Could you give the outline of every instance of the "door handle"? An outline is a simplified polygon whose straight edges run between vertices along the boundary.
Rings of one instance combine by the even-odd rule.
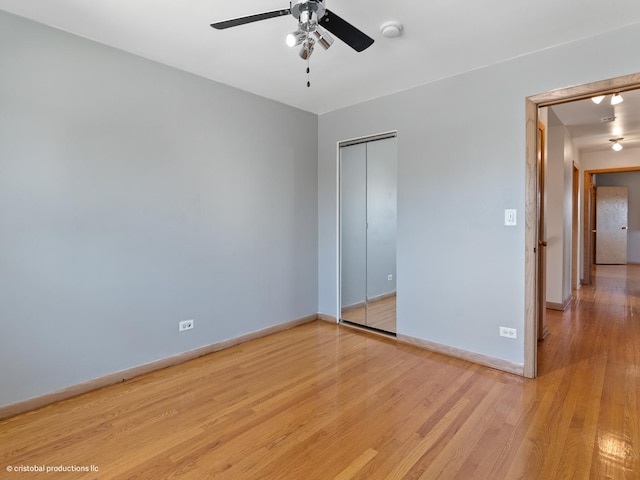
[[[626,226],[621,227],[622,230],[625,230],[629,227]]]
[[[542,240],[538,240],[538,244],[543,247],[546,247],[547,246],[547,242]]]

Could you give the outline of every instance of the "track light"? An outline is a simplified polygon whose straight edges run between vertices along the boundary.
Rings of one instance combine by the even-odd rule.
[[[289,47],[293,47],[301,44],[305,41],[307,37],[306,33],[298,30],[298,31],[287,34],[286,39],[286,43]]]
[[[319,27],[318,26],[314,32],[314,34],[316,37],[319,44],[326,50],[333,44],[334,40],[328,33]]]
[[[303,46],[299,54],[302,59],[307,61],[313,52],[315,42],[312,38],[308,38],[308,40],[304,42]]]
[[[599,96],[592,97],[591,100],[596,104],[600,104],[605,97],[605,95],[597,95]]]
[[[615,151],[619,151],[623,149],[623,146],[619,143],[622,139],[623,141],[623,137],[619,137],[621,138],[613,138],[608,141],[612,142],[612,149]]]
[[[611,99],[611,105],[616,105],[623,102],[623,97],[618,93],[614,93]]]

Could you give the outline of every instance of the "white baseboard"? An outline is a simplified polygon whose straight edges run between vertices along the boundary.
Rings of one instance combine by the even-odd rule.
[[[408,344],[453,357],[500,370],[505,372],[523,376],[524,374],[524,365],[511,362],[506,360],[468,351],[405,335],[397,334],[396,338],[398,342]]]
[[[202,356],[259,338],[317,320],[337,324],[337,318],[326,314],[314,314],[236,337],[192,350],[170,357],[110,374],[75,385],[50,393],[5,406],[0,408],[0,419],[7,418],[94,390],[158,370],[182,363]],[[522,376],[524,372],[524,365],[452,347],[405,335],[399,334],[395,337],[398,342],[420,347],[425,349]]]
[[[565,311],[572,299],[571,295],[562,302],[564,303],[546,302],[546,308],[554,310]]]
[[[319,315],[314,314],[253,332],[248,333],[234,338],[218,342],[163,359],[113,373],[53,392],[8,405],[0,408],[0,419],[11,417],[32,410],[69,398],[161,369],[180,364],[193,359],[249,341],[317,320]]]
[[[324,314],[319,313],[317,317],[318,317],[318,320],[325,321],[330,323],[334,323],[334,324],[338,323],[338,321],[336,317],[330,315]]]

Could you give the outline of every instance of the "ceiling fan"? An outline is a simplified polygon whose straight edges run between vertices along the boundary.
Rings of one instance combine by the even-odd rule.
[[[324,0],[298,0],[290,2],[290,8],[241,17],[211,24],[213,28],[220,30],[290,14],[298,20],[298,30],[287,35],[286,40],[287,44],[292,47],[303,44],[300,56],[303,60],[307,60],[313,51],[316,41],[325,49],[329,48],[334,40],[324,29],[333,34],[356,51],[361,52],[370,46],[374,40],[352,25],[331,11],[325,8]]]

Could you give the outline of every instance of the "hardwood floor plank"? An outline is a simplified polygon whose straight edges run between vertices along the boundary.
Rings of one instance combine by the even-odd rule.
[[[461,398],[449,408],[445,415],[437,422],[426,436],[420,436],[418,433],[419,441],[415,442],[415,446],[406,455],[402,455],[402,460],[391,470],[389,478],[404,478],[410,470],[414,470],[416,466],[422,458],[444,434],[451,426],[458,417],[468,406],[469,402],[469,398]]]
[[[365,465],[371,461],[378,453],[378,452],[370,448],[365,451],[353,462],[346,468],[337,475],[333,480],[349,480],[355,477]]]
[[[457,430],[454,438],[448,442],[438,455],[428,466],[419,477],[420,480],[428,480],[440,476],[444,478],[455,478],[458,474],[463,478],[472,474],[473,470],[469,472],[463,472],[459,471],[477,444],[492,419],[488,412],[490,408],[494,407],[496,401],[502,393],[503,386],[496,384],[494,388],[491,388],[484,398],[473,406],[473,411],[469,413],[464,424]]]

